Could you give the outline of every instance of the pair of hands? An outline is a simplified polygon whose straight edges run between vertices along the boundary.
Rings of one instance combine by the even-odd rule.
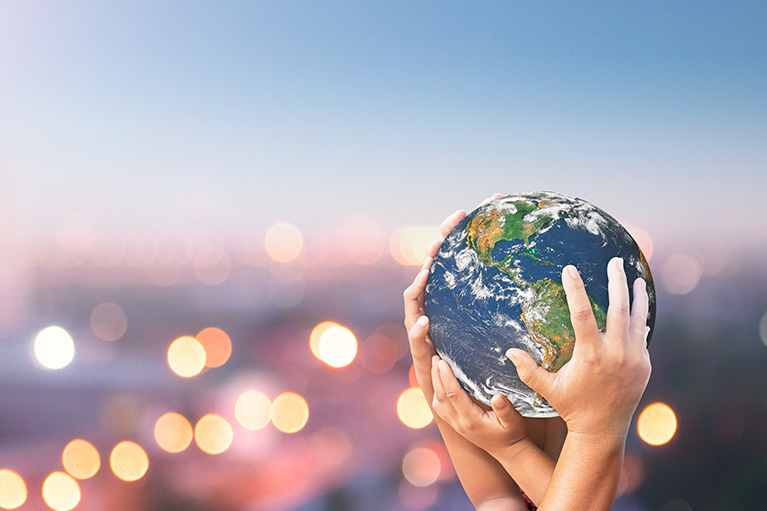
[[[599,332],[583,282],[574,266],[563,268],[562,282],[566,292],[573,326],[577,338],[572,359],[558,373],[550,373],[538,366],[528,353],[512,348],[507,354],[516,367],[521,380],[544,397],[555,408],[567,425],[568,434],[580,435],[598,440],[605,435],[625,438],[631,419],[649,379],[651,367],[646,347],[648,302],[645,284],[640,278],[635,281],[633,310],[629,310],[628,286],[622,260],[615,258],[607,265],[609,301],[606,332]],[[492,409],[486,409],[474,402],[461,387],[447,363],[439,358],[428,335],[429,320],[424,314],[424,293],[431,264],[442,242],[436,241],[428,247],[426,261],[412,284],[404,293],[405,309],[405,325],[408,331],[417,380],[436,417],[444,421],[470,441],[496,457],[511,450],[528,436],[527,423],[504,396],[496,395],[491,402]],[[467,215],[460,209],[445,219],[440,228],[443,238]],[[487,200],[494,200],[502,196],[497,194]]]

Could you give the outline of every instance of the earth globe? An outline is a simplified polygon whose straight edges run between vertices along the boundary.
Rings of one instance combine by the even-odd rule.
[[[512,363],[504,354],[510,348],[519,348],[529,352],[539,365],[549,371],[558,371],[572,356],[575,340],[561,278],[562,267],[574,264],[581,274],[600,330],[604,331],[608,302],[606,265],[612,257],[622,257],[629,285],[640,276],[646,281],[649,298],[648,343],[654,327],[656,295],[648,262],[634,239],[620,223],[604,211],[584,200],[553,192],[537,192],[503,197],[481,206],[466,216],[446,237],[432,263],[425,292],[425,311],[430,320],[430,336],[437,352],[450,366],[464,389],[477,400],[488,405],[495,394],[503,393],[524,417],[551,417],[559,415],[541,396],[521,382]]]

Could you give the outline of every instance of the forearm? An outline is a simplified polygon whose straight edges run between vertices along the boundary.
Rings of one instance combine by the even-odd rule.
[[[555,461],[541,449],[528,437],[518,442],[501,452],[496,453],[496,458],[505,470],[525,493],[536,505],[541,504],[548,490],[555,468]]]
[[[476,508],[488,509],[487,504],[492,501],[505,500],[509,499],[520,504],[523,502],[519,488],[499,462],[485,451],[469,441],[458,433],[448,424],[437,416],[436,422],[449,453],[455,470],[461,482],[468,497]],[[511,507],[503,509],[516,509]]]
[[[625,436],[606,436],[597,438],[569,433],[566,439],[558,462],[555,468],[548,491],[539,508],[540,511],[566,511],[574,509],[588,509],[592,511],[609,511],[614,502],[622,466],[625,446]]]

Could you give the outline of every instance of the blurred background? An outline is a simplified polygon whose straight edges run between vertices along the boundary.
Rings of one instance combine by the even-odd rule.
[[[764,224],[767,217],[767,13],[764,2],[563,2],[531,3],[385,2],[21,1],[0,1],[0,508],[32,510],[471,510],[412,378],[402,312],[402,291],[411,282],[442,219],[458,208],[470,210],[489,194],[552,190],[584,198],[615,216],[633,233],[650,261],[658,294],[658,315],[651,350],[655,370],[630,434],[616,511],[767,510],[767,278]]]

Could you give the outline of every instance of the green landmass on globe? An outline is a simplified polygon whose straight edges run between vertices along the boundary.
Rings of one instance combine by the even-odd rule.
[[[571,358],[575,344],[575,337],[561,280],[561,269],[568,264],[575,264],[582,275],[597,323],[601,331],[605,328],[607,304],[606,264],[613,257],[623,257],[629,282],[640,276],[648,282],[651,302],[649,325],[654,323],[655,295],[649,266],[640,249],[626,229],[608,214],[583,200],[552,192],[505,196],[471,212],[445,239],[432,265],[426,291],[426,311],[431,320],[430,334],[438,352],[450,365],[464,388],[477,399],[486,403],[497,392],[505,393],[524,416],[551,416],[557,414],[545,401],[519,381],[514,368],[504,356],[509,347],[525,348],[546,370],[557,371]]]

